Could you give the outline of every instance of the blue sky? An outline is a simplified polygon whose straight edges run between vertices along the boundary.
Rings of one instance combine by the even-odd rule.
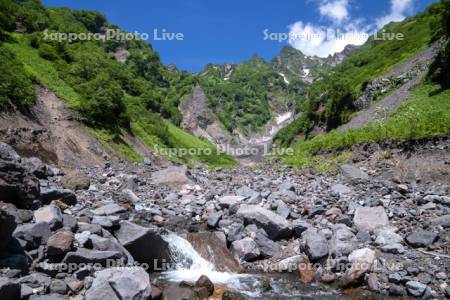
[[[389,21],[402,19],[407,16],[415,14],[431,4],[434,0],[288,0],[281,1],[239,0],[218,1],[214,0],[137,0],[118,1],[92,0],[87,1],[71,0],[42,0],[46,6],[62,6],[80,9],[95,9],[106,15],[109,21],[130,32],[150,33],[150,42],[160,55],[164,64],[175,63],[179,69],[195,72],[202,70],[206,63],[236,63],[248,59],[255,53],[270,61],[289,41],[284,39],[288,33],[295,37],[311,34],[327,32],[331,29],[339,34],[351,33],[357,40],[334,41],[329,39],[310,40],[294,39],[290,41],[291,45],[309,55],[325,56],[337,51],[349,43],[363,43],[360,33],[370,33]],[[181,41],[154,41],[153,36],[155,28],[160,33],[164,30],[173,33],[182,33],[185,38]],[[274,36],[283,42],[274,41]]]

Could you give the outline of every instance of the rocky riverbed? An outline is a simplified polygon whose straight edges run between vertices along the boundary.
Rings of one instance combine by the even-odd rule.
[[[341,167],[337,174],[318,174],[281,165],[259,164],[252,168],[218,169],[214,170],[202,168],[187,169],[181,166],[159,167],[149,161],[145,164],[136,164],[120,161],[74,170],[68,170],[46,165],[36,158],[22,158],[7,144],[0,144],[0,299],[189,299],[204,298],[226,299],[315,298],[369,297],[367,292],[384,298],[405,296],[432,299],[450,298],[450,191],[448,167],[450,162],[448,140],[426,142],[413,150],[402,147],[389,151],[369,147],[355,155],[353,161]],[[432,172],[419,172],[420,176],[405,176],[407,165],[424,153],[430,153],[442,163]],[[115,263],[128,268],[111,268],[111,261]]]

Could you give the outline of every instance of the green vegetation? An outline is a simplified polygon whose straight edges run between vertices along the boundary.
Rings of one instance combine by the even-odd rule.
[[[332,72],[321,80],[314,82],[309,89],[303,108],[301,119],[294,122],[287,128],[279,132],[275,139],[277,143],[285,146],[291,143],[297,135],[308,138],[308,134],[314,126],[320,126],[329,131],[348,121],[356,109],[353,105],[355,99],[362,94],[367,82],[386,73],[397,65],[400,64],[428,46],[431,42],[437,38],[435,33],[439,31],[438,37],[445,34],[440,31],[442,19],[449,21],[444,16],[448,0],[434,4],[425,11],[414,17],[406,19],[402,22],[389,24],[377,34],[402,33],[405,39],[381,40],[376,40],[373,36],[361,47],[350,54],[341,64],[334,68]],[[441,78],[449,78],[442,74]],[[445,66],[445,62],[438,65]]]
[[[284,107],[285,110],[298,108],[303,100],[303,96],[306,90],[306,84],[299,79],[291,81],[289,85],[285,83],[283,77],[276,72],[269,63],[255,55],[252,59],[243,63],[234,66],[229,70],[224,70],[224,66],[212,65],[208,65],[206,70],[200,75],[199,79],[200,83],[208,98],[211,110],[216,114],[227,130],[231,132],[235,129],[239,129],[242,133],[246,134],[257,131],[273,117],[272,112],[272,107]],[[224,80],[225,76],[231,72],[228,80]]]
[[[373,121],[366,126],[344,132],[332,131],[326,134],[317,136],[307,141],[299,141],[293,145],[295,154],[294,156],[284,157],[285,161],[294,165],[301,167],[311,167],[316,165],[321,162],[328,161],[326,156],[320,156],[319,152],[328,151],[332,153],[331,157],[343,158],[338,154],[340,150],[345,149],[353,145],[372,141],[377,142],[387,140],[412,140],[426,137],[441,136],[445,136],[450,134],[450,90],[440,91],[438,85],[422,85],[414,90],[412,98],[402,104],[398,110],[390,117],[386,120]]]
[[[70,43],[66,41],[57,41],[50,38],[55,32],[100,33],[106,28],[118,28],[107,23],[105,18],[97,12],[89,11],[76,11],[64,8],[44,8],[38,0],[0,0],[0,30],[6,34],[0,46],[0,106],[11,105],[25,107],[33,103],[35,96],[33,81],[52,90],[56,95],[67,101],[71,109],[78,113],[79,119],[91,128],[92,133],[107,147],[122,157],[134,161],[142,161],[142,157],[127,142],[126,136],[132,134],[150,147],[172,148],[201,147],[216,149],[211,144],[184,132],[173,125],[179,125],[182,119],[178,107],[182,98],[191,91],[196,82],[196,78],[188,73],[168,69],[161,64],[158,54],[147,44],[140,40],[122,41],[76,40]],[[215,154],[208,156],[183,154],[169,157],[185,163],[204,163],[214,166],[229,166],[235,162],[229,157],[214,150]],[[118,50],[127,51],[128,57],[124,63],[118,61],[113,54]]]

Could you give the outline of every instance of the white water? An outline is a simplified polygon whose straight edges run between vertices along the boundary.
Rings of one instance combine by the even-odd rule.
[[[286,77],[284,73],[279,72],[278,74],[283,77],[285,83],[288,84],[290,83]]]
[[[163,278],[171,282],[179,282],[183,281],[191,283],[195,283],[201,275],[205,275],[215,284],[225,285],[229,288],[239,290],[241,288],[240,280],[249,276],[250,275],[215,271],[214,265],[203,258],[200,255],[192,246],[188,241],[172,233],[163,237],[166,242],[168,242],[172,255],[172,257],[176,265],[176,269],[168,271],[162,273]]]

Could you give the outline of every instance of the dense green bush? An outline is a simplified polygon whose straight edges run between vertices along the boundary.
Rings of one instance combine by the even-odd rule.
[[[45,43],[43,43],[39,45],[39,55],[43,58],[52,61],[54,61],[58,59],[58,54],[54,48],[50,45]]]
[[[17,60],[12,52],[5,48],[0,46],[0,107],[3,107],[11,105],[17,105],[19,108],[28,106],[33,103],[36,97],[32,82],[26,73],[21,63]]]

